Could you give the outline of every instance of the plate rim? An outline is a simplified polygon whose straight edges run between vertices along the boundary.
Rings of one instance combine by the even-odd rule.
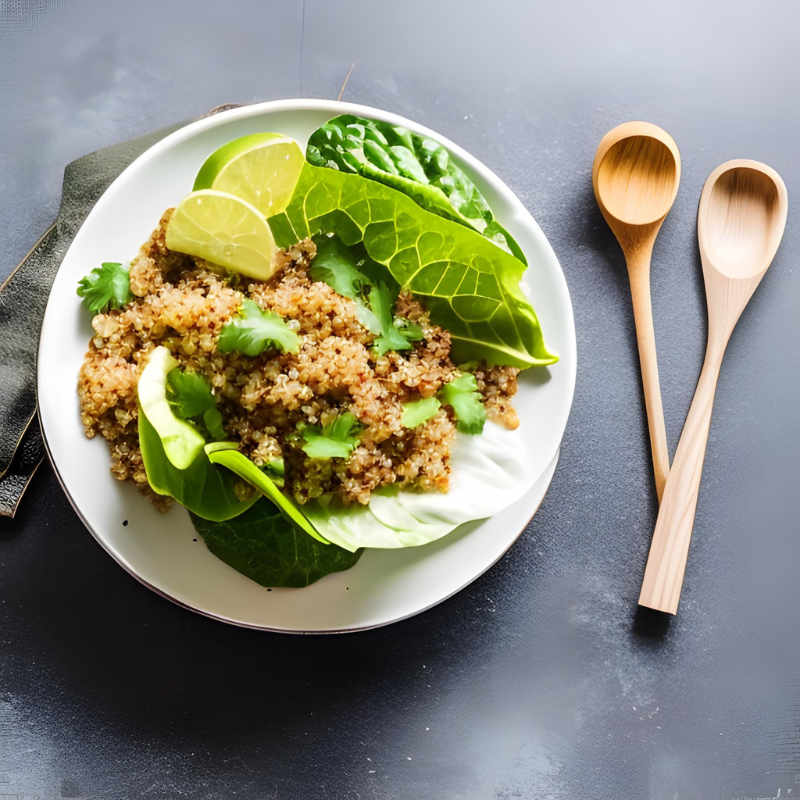
[[[214,620],[245,629],[295,635],[328,635],[359,632],[387,626],[423,613],[454,596],[483,575],[505,555],[522,534],[539,509],[549,489],[559,458],[561,445],[574,400],[577,369],[577,346],[573,307],[564,271],[549,241],[534,218],[511,188],[491,169],[459,145],[437,131],[393,112],[366,105],[335,100],[304,98],[286,98],[241,106],[202,117],[179,128],[149,147],[128,165],[111,183],[93,205],[64,254],[62,262],[67,259],[79,234],[90,221],[96,208],[104,199],[139,163],[203,131],[226,122],[272,112],[289,111],[328,111],[334,115],[346,113],[379,119],[409,128],[437,140],[490,185],[499,185],[515,211],[523,217],[526,224],[557,269],[556,287],[567,315],[568,348],[575,357],[569,362],[560,364],[568,368],[567,381],[569,400],[563,416],[559,421],[558,442],[551,460],[532,486],[531,491],[544,480],[541,493],[525,523],[496,557],[456,588],[424,607],[370,625],[323,629],[302,629],[279,628],[233,619],[186,602],[148,581],[111,548],[89,523],[69,491],[48,442],[46,427],[38,397],[42,389],[42,374],[39,368],[45,337],[41,335],[37,351],[37,412],[46,453],[61,488],[78,517],[94,539],[114,561],[141,584],[157,594],[182,608]],[[44,329],[53,296],[55,281],[49,292],[43,320]]]

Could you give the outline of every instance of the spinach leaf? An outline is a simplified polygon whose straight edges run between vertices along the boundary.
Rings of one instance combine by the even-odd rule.
[[[525,256],[513,237],[495,220],[488,203],[475,184],[457,164],[448,150],[435,140],[389,123],[342,114],[330,120],[312,134],[308,143],[306,157],[311,164],[360,174],[368,178],[382,182],[410,196],[425,209],[474,229],[525,263]]]
[[[457,423],[457,429],[463,433],[472,434],[481,434],[486,420],[486,411],[477,388],[476,378],[470,373],[464,373],[451,381],[441,389],[440,394],[443,403],[452,407]]]
[[[171,408],[178,417],[185,420],[199,417],[212,439],[220,440],[225,439],[226,435],[222,422],[222,416],[216,405],[216,401],[207,382],[200,374],[188,371],[184,372],[179,369],[172,369],[167,376],[167,397]]]
[[[218,341],[218,349],[223,353],[237,352],[252,357],[259,355],[272,346],[282,352],[296,353],[299,349],[300,339],[288,326],[281,316],[271,311],[264,311],[252,300],[244,299],[237,315],[222,327]]]
[[[118,262],[103,262],[100,267],[94,269],[87,275],[80,279],[78,284],[77,293],[83,300],[84,305],[93,315],[113,308],[123,308],[131,299],[132,295],[130,291],[129,269]]]
[[[417,427],[431,418],[439,411],[441,404],[439,400],[435,397],[430,397],[415,401],[403,403],[402,424],[406,427],[412,429]]]
[[[370,259],[361,245],[345,246],[337,236],[319,235],[313,237],[318,250],[310,269],[312,279],[326,283],[338,293],[355,301],[359,322],[377,337],[372,345],[379,357],[391,350],[397,351],[411,349],[412,343],[423,338],[422,330],[418,325],[401,318],[395,318],[393,313],[399,287],[390,274],[380,265]]]
[[[255,490],[248,498],[240,499],[235,490],[236,477],[227,469],[212,465],[207,455],[202,450],[185,469],[178,469],[167,458],[159,435],[139,408],[138,419],[139,443],[149,484],[156,493],[172,497],[196,515],[213,521],[223,521],[237,516],[254,504],[260,496]]]
[[[269,223],[279,247],[288,247],[302,239],[323,232],[336,234],[346,246],[362,243],[370,259],[386,267],[399,286],[423,298],[433,321],[451,333],[453,359],[457,361],[484,360],[491,364],[505,364],[523,368],[554,363],[558,358],[547,350],[535,312],[518,286],[526,266],[471,229],[424,210],[406,195],[380,183],[356,175],[305,164],[291,200],[285,211],[270,218]]]
[[[302,450],[312,459],[347,458],[358,444],[357,432],[359,427],[356,417],[350,411],[337,416],[334,420],[320,428],[315,426],[307,426],[301,431],[305,442],[302,446]]]
[[[357,562],[363,551],[349,552],[335,545],[324,545],[289,523],[268,500],[263,499],[240,516],[223,522],[214,522],[192,514],[192,522],[212,553],[230,566],[263,586],[274,587],[304,587],[330,573],[349,569]]]

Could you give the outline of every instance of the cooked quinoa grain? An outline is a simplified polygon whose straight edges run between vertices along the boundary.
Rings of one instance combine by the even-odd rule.
[[[431,323],[422,305],[410,294],[400,293],[394,312],[420,325],[424,336],[411,350],[376,356],[371,346],[374,336],[359,323],[354,302],[337,294],[327,284],[312,281],[307,271],[317,251],[310,239],[278,253],[278,271],[267,283],[223,274],[212,265],[167,249],[164,234],[173,209],[169,209],[130,265],[132,301],[123,309],[96,315],[92,321],[93,336],[79,374],[78,389],[82,421],[87,437],[104,436],[111,449],[111,472],[117,479],[131,481],[163,506],[164,499],[150,493],[138,443],[136,384],[150,352],[159,345],[167,347],[183,369],[197,372],[207,380],[217,398],[227,437],[239,441],[241,451],[261,466],[277,458],[284,458],[287,489],[300,504],[329,493],[346,503],[368,503],[374,489],[391,484],[427,491],[448,491],[450,470],[450,448],[455,435],[454,421],[446,408],[412,431],[402,426],[402,403],[434,395],[459,372],[450,359],[450,333]],[[271,349],[256,358],[216,350],[220,330],[232,318],[245,298],[281,315],[300,338],[299,352],[283,354]],[[299,430],[305,425],[324,425],[343,411],[354,413],[360,425],[359,442],[348,459],[314,460],[304,454]],[[518,370],[509,367],[479,368],[475,372],[478,388],[484,397],[489,418],[511,429],[518,426],[518,418],[509,401],[516,391]]]

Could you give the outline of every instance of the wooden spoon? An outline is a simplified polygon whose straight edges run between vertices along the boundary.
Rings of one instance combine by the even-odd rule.
[[[788,211],[787,189],[778,173],[764,164],[749,160],[732,160],[716,168],[707,179],[700,200],[698,215],[698,234],[708,309],[708,337],[705,357],[695,393],[682,433],[661,503],[638,604],[672,614],[677,610],[692,530],[717,381],[728,340],[740,316],[773,259],[783,235]]]
[[[661,498],[670,467],[658,373],[650,293],[650,263],[654,243],[661,226],[675,199],[680,179],[681,165],[678,148],[671,136],[658,126],[644,122],[628,122],[613,129],[601,140],[594,159],[592,178],[595,197],[605,219],[618,241],[625,257],[628,271],[657,495]]]

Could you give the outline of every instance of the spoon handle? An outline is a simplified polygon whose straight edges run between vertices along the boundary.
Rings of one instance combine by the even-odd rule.
[[[669,457],[658,370],[651,301],[650,278],[650,264],[652,249],[652,240],[649,245],[635,251],[629,255],[627,261],[640,366],[657,496],[661,500],[669,471]]]
[[[638,604],[673,615],[677,611],[689,547],[710,426],[715,392],[725,346],[707,349],[694,397],[683,429],[661,503],[650,549]]]

